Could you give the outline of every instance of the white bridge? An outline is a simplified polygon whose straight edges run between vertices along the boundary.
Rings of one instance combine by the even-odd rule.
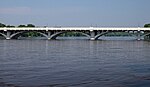
[[[29,32],[36,32],[44,36],[48,39],[56,39],[56,37],[63,33],[70,32],[77,32],[81,33],[86,36],[91,40],[95,40],[99,38],[99,37],[104,35],[108,33],[115,32],[126,32],[133,35],[138,39],[136,40],[140,40],[143,37],[150,38],[150,28],[113,28],[107,27],[109,28],[103,27],[105,28],[99,27],[39,27],[31,28],[27,27],[23,28],[16,27],[18,28],[0,28],[0,35],[6,38],[7,39],[17,39],[21,34]]]

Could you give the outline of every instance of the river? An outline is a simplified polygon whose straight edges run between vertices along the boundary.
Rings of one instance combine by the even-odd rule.
[[[99,40],[95,41],[85,40],[0,40],[0,87],[150,87],[150,41],[123,40]]]

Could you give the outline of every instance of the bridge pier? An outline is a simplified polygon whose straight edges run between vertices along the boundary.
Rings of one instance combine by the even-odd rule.
[[[95,40],[96,32],[92,30],[90,30],[90,37],[91,35],[90,40]]]
[[[6,38],[6,40],[10,40],[10,38]]]
[[[146,39],[150,39],[150,36],[146,36],[145,35]]]
[[[138,31],[137,34],[137,39],[138,41],[141,40],[141,31]]]
[[[146,36],[149,38],[147,39],[150,39],[150,35]]]
[[[10,31],[7,31],[6,36],[6,40],[10,40],[11,38],[10,39],[11,33]]]
[[[148,35],[148,40],[150,40],[150,35]]]
[[[51,38],[51,33],[52,32],[48,31],[47,39],[50,40]]]
[[[148,35],[144,37],[144,40],[150,40],[150,35]]]
[[[94,41],[96,39],[94,38],[90,38],[91,41]]]

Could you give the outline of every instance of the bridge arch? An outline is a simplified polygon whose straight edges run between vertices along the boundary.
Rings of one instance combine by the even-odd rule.
[[[7,36],[8,35],[4,35],[6,34],[0,32],[0,36],[1,34],[6,40]]]
[[[145,33],[144,35],[141,36],[144,37],[150,35],[150,31],[149,33]]]
[[[32,32],[30,31],[20,31],[15,33],[10,36],[10,39],[19,37],[20,35],[28,32]],[[47,36],[46,34],[39,31],[31,31],[34,32],[39,33],[40,34],[47,38],[48,38],[48,34]]]
[[[80,33],[85,36],[88,37],[89,40],[91,36],[88,34],[84,32],[80,31],[60,31],[58,32],[57,32],[53,34],[52,34],[50,39],[55,39],[60,35],[64,33],[71,32],[75,32]]]
[[[107,31],[107,32],[103,32],[99,34],[98,33],[95,37],[95,41],[96,40],[100,37],[111,32]]]
[[[123,31],[107,31],[105,32],[100,33],[95,36],[95,40],[96,40],[100,37],[107,34],[117,32],[119,32],[126,33]],[[125,32],[127,33],[133,36],[134,37],[138,37],[136,35],[128,32]]]

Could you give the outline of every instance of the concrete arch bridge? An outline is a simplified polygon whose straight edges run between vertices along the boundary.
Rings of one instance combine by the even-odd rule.
[[[86,36],[91,40],[96,40],[100,37],[106,34],[114,32],[124,32],[134,35],[137,39],[138,40],[139,40],[144,37],[150,39],[150,28],[109,28],[111,27],[107,28],[93,27],[58,27],[60,28],[54,27],[49,27],[43,28],[39,27],[33,28],[29,28],[25,27],[27,28],[0,28],[0,35],[4,37],[4,38],[8,40],[11,39],[16,39],[21,35],[28,32],[36,32],[44,36],[45,37],[50,40],[53,39],[57,39],[55,38],[61,34],[68,32],[78,32]]]

